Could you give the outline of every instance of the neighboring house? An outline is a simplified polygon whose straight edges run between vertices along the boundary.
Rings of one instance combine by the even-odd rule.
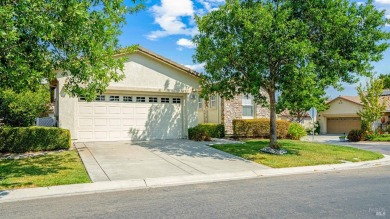
[[[313,126],[313,120],[308,112],[306,112],[301,119],[301,120],[299,123],[306,129],[311,129]],[[293,122],[293,121],[297,122],[297,117],[293,115],[290,114],[289,110],[285,110],[279,114],[278,117],[279,118],[283,120],[285,120]]]
[[[361,120],[357,113],[363,106],[358,96],[340,96],[327,102],[330,107],[326,110],[318,113],[317,119],[320,125],[320,134],[338,134],[347,133],[353,129],[360,129],[361,125]]]
[[[361,129],[361,117],[356,113],[364,107],[360,100],[359,96],[340,96],[327,102],[330,107],[326,110],[318,113],[318,119],[320,126],[320,134],[338,134],[347,133],[353,129]],[[383,112],[383,124],[381,120],[374,122],[373,126],[375,129],[387,124],[390,122],[390,91],[385,91],[380,99],[385,102],[386,106],[385,112]]]
[[[269,109],[255,104],[252,96],[243,95],[239,95],[235,96],[233,100],[226,100],[220,97],[215,95],[210,95],[208,102],[203,99],[198,99],[198,123],[212,123],[223,124],[225,127],[225,133],[229,135],[233,133],[233,125],[232,123],[234,119],[243,119],[266,118],[270,118],[270,113]]]
[[[199,88],[199,74],[190,69],[148,50],[140,47],[136,53],[118,55],[129,57],[124,65],[125,78],[121,81],[110,84],[105,93],[98,95],[94,102],[86,102],[84,98],[71,97],[65,93],[64,88],[67,78],[59,76],[57,80],[55,107],[55,115],[58,120],[58,127],[70,129],[73,139],[81,141],[139,140],[162,139],[173,139],[186,138],[188,128],[197,125],[197,92]]]

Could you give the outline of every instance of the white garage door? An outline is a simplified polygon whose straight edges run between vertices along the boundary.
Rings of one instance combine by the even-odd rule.
[[[81,98],[78,105],[78,116],[77,120],[78,128],[78,140],[85,141],[120,140],[139,140],[162,139],[173,139],[182,138],[182,98],[178,97],[166,97],[139,95],[126,96],[120,95],[102,95],[97,97],[96,101],[92,102],[86,102]]]

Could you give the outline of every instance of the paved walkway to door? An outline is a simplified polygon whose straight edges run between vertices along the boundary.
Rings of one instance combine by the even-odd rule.
[[[207,146],[208,142],[197,142],[186,140],[153,140],[155,141],[132,142],[128,141],[110,142],[97,142],[75,143],[76,147],[79,151],[80,155],[93,182],[104,181],[153,178],[175,176],[207,174],[230,173],[246,171],[252,171],[266,169],[270,168],[253,162],[226,153]]]

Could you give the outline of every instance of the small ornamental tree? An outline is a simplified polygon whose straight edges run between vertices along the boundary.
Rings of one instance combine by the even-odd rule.
[[[279,148],[276,133],[276,94],[291,91],[298,92],[294,86],[299,86],[299,91],[306,92],[313,90],[319,91],[329,86],[339,87],[339,82],[356,82],[356,75],[370,75],[370,62],[381,60],[383,51],[387,49],[389,45],[386,41],[390,36],[384,29],[388,21],[384,17],[384,11],[378,11],[370,0],[365,4],[351,3],[347,0],[330,0],[324,1],[307,0],[227,0],[225,5],[201,17],[195,17],[199,28],[199,34],[193,38],[197,48],[193,59],[198,63],[205,63],[205,74],[201,83],[203,95],[218,93],[223,97],[229,99],[239,94],[253,95],[257,103],[270,106],[270,148]],[[261,90],[265,91],[266,95],[262,94]],[[301,83],[307,81],[311,83]]]
[[[118,42],[118,37],[121,33],[121,28],[125,22],[126,14],[135,12],[143,6],[136,4],[136,0],[132,0],[125,4],[124,0],[14,0],[1,0],[0,6],[0,90],[11,89],[16,92],[27,90],[35,90],[40,84],[43,79],[51,80],[59,73],[68,78],[65,88],[70,94],[83,96],[90,100],[94,98],[96,93],[104,91],[110,81],[117,81],[122,78],[123,60],[113,57],[119,47]],[[133,51],[135,47],[129,47],[129,51]]]
[[[372,123],[381,118],[385,109],[385,103],[380,100],[381,95],[383,92],[383,80],[377,79],[371,77],[369,81],[366,83],[366,87],[363,87],[361,83],[357,88],[358,94],[360,98],[363,105],[363,109],[358,111],[358,115],[362,118],[362,127],[367,128],[370,132],[372,129]]]

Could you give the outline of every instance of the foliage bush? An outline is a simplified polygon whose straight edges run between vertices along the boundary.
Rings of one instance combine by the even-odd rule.
[[[370,131],[366,131],[365,134],[365,140],[371,141],[374,140],[374,139],[379,137],[381,135],[377,132]]]
[[[288,130],[288,137],[294,140],[299,140],[303,137],[307,135],[307,133],[305,129],[301,124],[293,122],[290,126]]]
[[[189,128],[188,132],[189,136],[189,139],[197,141],[208,141],[212,139],[210,138],[221,138],[225,136],[225,134],[224,125],[220,124],[207,123],[205,124],[199,124],[199,125],[192,128]]]
[[[0,118],[3,118],[3,124],[14,127],[25,127],[33,125],[34,120],[38,117],[43,115],[48,111],[50,100],[50,92],[43,87],[35,92],[28,91],[21,93],[17,93],[11,90],[5,90],[0,93]]]
[[[34,126],[32,127],[26,127],[4,128],[0,129],[0,152],[5,153],[22,153],[32,151],[46,151],[64,149],[69,149],[71,144],[71,139],[69,130],[59,128],[51,127],[38,127]]]
[[[357,130],[352,130],[349,132],[347,137],[349,141],[356,142],[363,140],[365,140],[364,133],[364,131],[356,129]]]
[[[233,120],[233,133],[235,137],[260,137],[265,138],[269,137],[270,133],[270,120],[268,119],[237,119]],[[290,122],[282,120],[277,120],[276,129],[277,137],[280,138],[286,138],[288,134],[288,130],[290,125]]]

